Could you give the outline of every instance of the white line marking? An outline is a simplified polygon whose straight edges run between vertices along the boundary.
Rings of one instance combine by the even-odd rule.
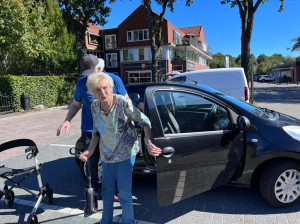
[[[74,145],[70,145],[58,144],[51,144],[49,145],[54,146],[67,147],[74,147]]]
[[[49,210],[53,210],[66,214],[76,215],[85,216],[84,211],[79,209],[75,208],[62,207],[54,205],[48,205],[44,203],[40,203],[39,208],[47,209]],[[23,205],[28,206],[32,206],[37,202],[33,201],[25,200],[16,198],[14,203]],[[120,215],[113,217],[114,222],[119,224],[120,223],[122,222],[122,219]],[[138,220],[134,220],[135,222],[133,223],[138,224],[155,224],[155,223]],[[92,215],[94,216],[90,218],[102,219],[102,214],[98,214],[100,213],[98,212]],[[4,201],[4,199],[3,197],[0,201]]]

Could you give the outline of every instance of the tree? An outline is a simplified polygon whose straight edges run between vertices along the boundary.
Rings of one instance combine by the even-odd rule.
[[[264,3],[269,0],[256,0],[223,0],[220,4],[225,4],[229,3],[231,4],[231,8],[235,7],[237,5],[239,9],[240,19],[241,17],[241,30],[242,28],[241,37],[241,66],[244,68],[247,78],[249,78],[249,72],[250,50],[250,45],[253,27],[255,13],[261,3],[263,4]],[[284,0],[279,0],[281,3],[278,11],[282,11],[283,10],[283,6]]]
[[[62,13],[59,8],[59,4],[57,0],[46,0],[45,5],[46,9],[43,18],[44,18],[44,22],[48,29],[49,34],[48,35],[51,46],[49,46],[52,50],[51,54],[47,55],[46,54],[44,58],[47,60],[36,60],[37,64],[44,67],[42,68],[48,72],[46,73],[58,73],[75,72],[77,65],[77,60],[76,62],[78,52],[77,45],[75,37],[72,33],[68,33],[66,23],[62,17]]]
[[[80,43],[83,44],[85,40],[85,37],[89,22],[96,24],[103,25],[107,23],[106,19],[109,15],[110,11],[109,7],[104,5],[107,0],[83,0],[85,1],[79,0],[59,0],[60,6],[63,12],[65,18],[72,32],[75,33]],[[76,22],[80,22],[82,26],[78,29],[76,29]],[[110,3],[115,2],[115,0],[110,0]]]
[[[162,10],[160,14],[158,15],[153,12],[151,7],[152,1],[150,0],[143,0],[143,4],[147,9],[147,19],[149,31],[149,37],[151,46],[152,60],[152,81],[153,79],[155,83],[159,81],[158,68],[158,59],[161,48],[163,42],[162,37],[162,28],[164,17],[165,12],[167,7],[169,8],[172,13],[174,10],[174,2],[177,0],[155,0],[157,4],[161,6]],[[190,6],[191,3],[193,3],[193,0],[186,0],[186,6]]]
[[[209,61],[210,68],[224,68],[225,66],[225,55],[219,52],[215,54],[211,57],[213,58]]]
[[[294,51],[300,51],[300,36],[298,37],[293,39],[292,41],[295,42],[295,43],[292,48],[291,50]]]
[[[0,57],[2,74],[7,74],[8,70],[12,64],[18,62],[20,65],[26,57],[26,62],[38,57],[42,54],[49,54],[52,48],[44,47],[49,44],[47,38],[48,33],[44,26],[41,15],[43,15],[44,11],[43,3],[36,1],[27,1],[17,0],[5,1],[1,0],[0,3]]]
[[[0,29],[0,53],[2,74],[6,74],[10,72],[14,74],[18,74],[27,73],[25,74],[40,73],[46,74],[55,73],[60,73],[72,70],[74,71],[77,54],[75,39],[74,35],[68,34],[65,23],[62,17],[57,0],[32,1],[14,0],[9,1],[0,1]]]
[[[277,53],[273,54],[274,55],[270,56],[270,60],[272,64],[272,67],[277,65],[281,63],[284,63],[284,59],[285,60],[282,54],[275,54]]]
[[[6,75],[9,68],[11,64],[11,57],[16,54],[19,49],[22,50],[24,46],[22,39],[25,34],[25,30],[23,28],[25,25],[25,19],[28,14],[22,2],[18,1],[8,1],[0,0],[0,5],[0,52],[1,74]]]
[[[266,74],[267,69],[271,67],[272,67],[271,62],[269,57],[264,54],[262,54],[257,57],[257,59],[258,67],[256,73],[256,74],[260,74],[261,75]]]
[[[287,55],[289,56],[284,57],[284,63],[287,63],[295,61],[295,58],[291,56]]]

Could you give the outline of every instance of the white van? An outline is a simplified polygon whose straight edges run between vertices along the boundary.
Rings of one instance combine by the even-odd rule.
[[[166,80],[166,81],[179,82],[190,82],[208,86],[212,88],[216,89],[228,95],[244,101],[249,102],[249,90],[247,80],[243,68],[222,68],[218,69],[214,69],[200,70],[190,72],[186,72],[181,74],[176,75]]]

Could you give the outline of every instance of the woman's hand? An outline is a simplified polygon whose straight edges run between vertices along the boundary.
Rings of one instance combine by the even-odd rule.
[[[83,162],[87,162],[89,157],[93,154],[89,151],[87,150],[83,152],[79,157],[79,159],[83,161]]]
[[[157,156],[161,154],[162,151],[161,148],[158,147],[153,144],[149,138],[146,142],[146,144],[149,154],[153,156]]]

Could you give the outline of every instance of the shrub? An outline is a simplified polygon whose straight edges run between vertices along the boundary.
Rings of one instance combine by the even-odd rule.
[[[47,107],[51,107],[66,104],[67,101],[73,99],[73,95],[75,90],[75,86],[79,76],[19,76],[7,75],[5,76],[0,76],[0,92],[4,95],[8,95],[13,96],[13,107],[15,111],[19,111],[21,108],[21,97],[22,93],[27,93],[30,98],[30,107],[37,105],[42,104]]]

